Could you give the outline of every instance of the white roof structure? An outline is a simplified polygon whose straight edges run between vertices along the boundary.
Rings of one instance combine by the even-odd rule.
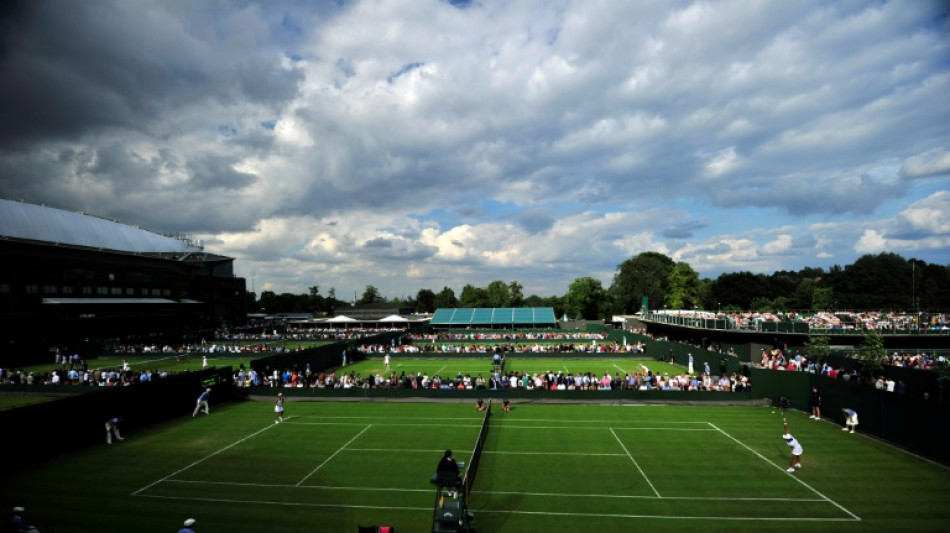
[[[397,315],[390,315],[380,319],[376,322],[399,322],[406,323],[410,321],[402,316]]]
[[[185,253],[202,251],[200,247],[191,245],[182,240],[164,236],[139,228],[81,213],[77,213],[45,206],[20,202],[0,198],[0,233],[2,237],[136,253]]]
[[[331,323],[354,323],[358,322],[357,320],[347,316],[343,315],[339,315],[326,320],[326,322]]]

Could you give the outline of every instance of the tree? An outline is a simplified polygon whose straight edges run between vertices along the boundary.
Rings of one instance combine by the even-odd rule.
[[[248,313],[255,313],[259,312],[260,308],[260,304],[257,300],[257,296],[254,292],[248,291],[245,294],[245,307]]]
[[[906,260],[897,254],[889,253],[883,253],[876,255],[865,255],[844,269],[844,275],[836,279],[833,286],[839,307],[851,309],[876,309],[880,310],[903,309],[912,309],[910,296],[913,292],[914,267]]]
[[[815,287],[813,291],[813,295],[811,307],[816,311],[835,311],[835,305],[833,291],[830,287]]]
[[[736,273],[723,273],[713,282],[711,290],[717,301],[721,303],[723,307],[730,306],[736,306],[740,309],[752,309],[754,300],[771,301],[768,278],[763,274],[754,274],[750,272],[744,271]]]
[[[701,304],[701,297],[702,286],[699,279],[699,275],[688,263],[682,262],[677,262],[674,266],[668,277],[668,290],[665,299],[666,306],[672,309],[691,309],[697,307]]]
[[[485,290],[487,297],[487,307],[496,307],[494,308],[510,307],[510,293],[508,285],[505,282],[498,280],[490,282]]]
[[[307,308],[309,312],[314,313],[322,310],[324,306],[324,299],[319,293],[319,286],[310,286],[309,289],[308,304]]]
[[[436,307],[436,295],[431,289],[421,289],[417,292],[415,311],[421,313],[430,313],[435,311]]]
[[[328,292],[327,296],[324,300],[324,312],[330,315],[333,315],[336,309],[340,307],[341,303],[336,297],[335,288],[331,287]]]
[[[471,284],[467,284],[463,288],[460,298],[460,305],[465,308],[470,308],[489,307],[487,291],[483,288],[477,288]]]
[[[268,312],[273,313],[278,311],[276,308],[276,294],[272,291],[266,290],[261,292],[259,303],[259,308],[264,312]]]
[[[607,310],[607,293],[600,281],[590,277],[577,278],[572,282],[564,299],[567,313],[572,317],[593,320],[604,318]]]
[[[795,289],[794,300],[793,306],[797,309],[802,310],[814,310],[813,304],[815,291],[816,288],[814,279],[810,278],[804,278],[800,280]]]
[[[524,306],[529,307],[545,307],[545,300],[541,297],[537,295],[531,295],[524,299]]]
[[[511,281],[508,286],[510,298],[509,299],[509,307],[520,307],[524,306],[523,286],[516,281]]]
[[[856,357],[859,367],[864,375],[873,379],[873,376],[879,374],[883,369],[883,363],[886,357],[886,351],[883,344],[883,338],[878,330],[872,329],[865,334],[865,338]]]
[[[377,288],[371,285],[367,285],[361,298],[357,302],[357,304],[374,304],[381,303],[385,301],[383,297],[380,294]]]
[[[803,348],[806,356],[813,362],[819,363],[825,360],[830,353],[830,340],[829,336],[819,335],[810,336]]]
[[[909,309],[913,311],[925,310],[936,311],[950,308],[950,266],[932,264],[930,265],[918,260],[911,260],[914,265],[912,272],[912,300],[916,300]]]
[[[436,295],[434,302],[434,309],[445,308],[454,308],[458,307],[458,301],[453,290],[446,286]]]
[[[550,296],[543,299],[542,305],[535,305],[531,307],[550,307],[554,309],[555,317],[563,316],[565,312],[565,305],[563,297],[555,296]]]
[[[668,289],[669,276],[674,267],[674,261],[665,255],[657,252],[644,252],[621,263],[610,287],[610,292],[614,302],[616,311],[624,313],[633,313],[641,310],[643,297],[647,297],[649,308],[656,309],[663,303]]]

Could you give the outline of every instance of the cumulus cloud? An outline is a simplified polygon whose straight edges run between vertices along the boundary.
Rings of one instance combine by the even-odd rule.
[[[884,234],[872,229],[869,229],[864,231],[860,239],[854,244],[854,250],[861,254],[876,254],[888,250],[888,242]]]
[[[950,152],[943,149],[936,149],[907,158],[903,163],[900,170],[900,177],[907,179],[911,179],[938,176],[945,176],[950,175]]]
[[[312,284],[349,294],[371,283],[388,296],[499,279],[521,281],[528,293],[561,294],[576,276],[595,276],[609,283],[618,263],[645,250],[665,253],[709,276],[736,269],[762,271],[847,263],[865,250],[902,249],[934,262],[947,263],[945,191],[950,163],[950,75],[947,18],[939,3],[714,2],[658,3],[591,1],[466,2],[420,1],[177,3],[105,0],[73,3],[18,2],[0,19],[0,109],[0,188],[7,196],[89,212],[158,230],[200,234],[213,251],[236,257],[238,273],[255,278],[255,287],[304,292]]]

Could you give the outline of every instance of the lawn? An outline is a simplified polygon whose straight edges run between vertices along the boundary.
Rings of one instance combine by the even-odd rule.
[[[950,470],[862,435],[845,433],[832,423],[811,421],[803,413],[789,412],[789,425],[805,449],[801,471],[785,473],[790,451],[781,438],[781,416],[764,407],[716,407],[518,404],[507,414],[495,403],[487,440],[469,506],[478,532],[551,532],[655,530],[786,531],[945,531],[949,518]],[[175,532],[186,517],[198,519],[197,532],[355,532],[360,524],[394,525],[401,533],[430,531],[436,492],[429,480],[445,448],[467,462],[484,418],[470,402],[418,403],[380,400],[360,402],[287,402],[284,423],[274,424],[271,400],[212,406],[212,415],[184,418],[124,435],[126,440],[87,449],[28,468],[4,471],[0,492],[2,505],[27,507],[27,517],[44,532]]]
[[[123,363],[127,363],[132,371],[137,373],[149,370],[156,372],[176,372],[202,370],[203,356],[196,354],[133,354],[124,356],[101,356],[85,360],[90,370],[115,370],[123,368]],[[267,355],[239,354],[235,355],[215,354],[208,357],[208,367],[221,367],[232,366],[235,370],[242,364],[249,369],[250,361]],[[49,363],[16,368],[28,372],[32,372],[36,375],[40,376],[62,368],[59,364]]]
[[[534,374],[550,371],[576,374],[589,372],[599,377],[609,372],[612,376],[638,373],[643,374],[642,366],[646,367],[655,374],[667,373],[671,375],[686,373],[685,367],[647,358],[640,359],[607,357],[564,358],[560,356],[551,359],[509,356],[505,365],[505,371]],[[492,370],[491,356],[472,357],[464,356],[436,358],[415,358],[403,355],[391,357],[390,371],[386,371],[382,357],[374,357],[337,369],[364,375],[373,374],[388,376],[390,372],[413,374],[424,373],[453,378],[458,374],[470,374],[473,378],[480,374],[487,379]]]

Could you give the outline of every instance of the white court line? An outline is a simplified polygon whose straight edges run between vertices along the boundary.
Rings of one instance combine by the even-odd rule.
[[[473,421],[474,417],[402,417],[396,418],[385,416],[339,416],[317,415],[295,415],[294,419],[320,419],[335,420],[339,419],[344,420],[406,420],[410,421],[419,420],[427,421],[434,420],[462,420]],[[541,418],[518,418],[515,422],[560,422],[566,424],[562,427],[569,428],[576,428],[577,424],[596,423],[604,423],[611,424],[622,422],[624,419],[617,419],[607,420],[597,419],[575,420],[567,421],[563,419]],[[666,421],[665,424],[676,425],[709,425],[704,421]],[[497,424],[505,424],[503,420],[493,421],[493,427]]]
[[[822,502],[826,500],[817,498],[788,498],[784,497],[772,498],[748,497],[702,497],[680,496],[667,496],[663,497],[636,495],[592,494],[588,493],[582,494],[558,493],[519,492],[509,491],[492,491],[472,491],[473,494],[493,494],[523,496],[561,497],[576,498],[595,498],[632,499],[650,499],[698,501],[769,501],[792,502]]]
[[[646,475],[640,466],[635,459],[630,453],[626,447],[619,438],[619,436],[614,432],[613,428],[610,428],[611,433],[615,438],[640,473],[647,482],[650,487],[656,495],[657,498],[661,498],[661,496],[650,480]]]
[[[392,423],[378,422],[373,424],[379,426],[390,426],[405,427],[409,426],[418,427],[433,427],[442,428],[446,427],[463,428],[480,428],[481,424],[469,424],[465,425],[459,424],[417,423]],[[293,425],[364,425],[364,422],[306,422],[296,421]],[[710,431],[714,430],[706,430]]]
[[[388,487],[317,486],[313,485],[270,484],[172,479],[165,483],[230,486],[241,486],[265,488],[281,488],[300,489],[378,492],[422,492],[431,493],[432,489],[423,489]],[[502,491],[489,490],[491,491],[472,491],[472,494],[490,494],[522,496],[561,497],[569,498],[626,499],[641,499],[657,500],[657,496],[641,495],[596,494],[588,493],[579,494],[571,493],[557,493]],[[659,499],[670,500],[701,501],[758,501],[765,502],[769,501],[790,502],[822,502],[827,501],[821,498],[753,497],[703,497],[681,496],[667,496]]]
[[[251,500],[219,498],[207,498],[190,496],[186,498],[185,497],[152,495],[142,495],[142,497],[170,500],[184,500],[208,502],[223,503],[256,504],[267,504],[283,506],[302,507],[322,507],[361,509],[419,511],[425,511],[432,512],[432,507],[409,507],[389,506],[367,505],[359,505],[332,503],[320,504],[322,503],[302,503],[281,501],[265,500]]]
[[[834,505],[847,514],[851,516],[853,520],[860,521],[861,518],[833,500],[832,500],[796,476],[790,474],[790,477],[819,496],[826,501]],[[763,460],[780,470],[788,474],[785,470],[785,467],[776,464],[761,454],[718,427],[709,421],[709,425],[727,437],[748,450]]]
[[[575,420],[566,421],[563,419],[537,418],[518,418],[516,422],[521,422],[530,421],[534,422],[538,421],[543,422],[567,422],[571,425],[564,427],[576,427],[576,424],[581,423],[603,423],[612,424],[622,422],[624,419],[613,419],[605,420],[597,419]],[[708,423],[704,421],[666,421],[665,424],[686,425],[705,425]]]
[[[310,477],[337,455],[342,451],[351,443],[372,427],[372,424],[368,425],[361,431],[340,448],[326,459],[319,465],[297,483],[296,485],[299,486]]]
[[[558,516],[605,518],[645,518],[679,520],[728,521],[768,521],[791,522],[851,522],[853,519],[843,518],[785,517],[749,517],[727,516],[681,516],[602,513],[586,513],[539,511],[498,510],[479,509],[476,513],[512,514],[529,515]],[[236,504],[265,504],[292,507],[312,507],[346,509],[365,509],[403,511],[421,511],[432,512],[432,507],[409,507],[360,505],[329,503],[325,504],[317,503],[303,503],[267,500],[226,499],[220,498],[185,497],[150,495],[142,495],[142,497],[170,500],[181,500]]]
[[[724,521],[761,521],[816,522],[831,522],[854,521],[847,518],[823,518],[801,517],[749,517],[727,516],[687,516],[677,515],[673,516],[665,515],[624,514],[610,513],[588,513],[566,512],[536,511],[502,510],[494,510],[482,509],[474,512],[479,513],[513,514],[526,515],[559,516],[605,518],[635,518],[683,520]]]
[[[431,493],[432,489],[395,488],[371,487],[328,486],[322,485],[304,485],[302,486],[294,484],[271,484],[249,483],[218,481],[170,479],[166,483],[194,484],[203,485],[242,486],[265,488],[280,488],[303,489],[353,491],[394,492],[422,492]]]
[[[599,453],[577,452],[539,452],[535,451],[531,452],[503,451],[495,451],[483,450],[482,454],[505,455],[547,455],[570,456],[577,456],[588,457],[597,456],[620,457],[626,456],[625,454],[617,453]]]
[[[658,427],[618,427],[609,429],[613,430],[615,429],[622,430],[651,430],[674,431],[703,432],[714,432],[714,429],[704,428],[680,428]],[[506,429],[525,429],[529,430],[534,429],[556,429],[560,430],[567,429],[574,429],[569,426],[520,426],[502,425]],[[607,428],[587,428],[591,430],[607,429]]]
[[[470,417],[404,417],[396,418],[389,416],[334,416],[312,415],[296,415],[295,418],[320,419],[337,420],[335,419],[350,420],[354,420],[358,419],[365,420],[408,420],[412,421],[417,420],[422,420],[426,421],[435,420],[464,420],[471,421],[476,418]]]
[[[268,424],[267,426],[247,436],[196,461],[174,472],[139,489],[130,494],[134,496],[141,492],[150,488],[188,469],[237,445],[261,433],[270,429],[276,425]]]
[[[619,453],[598,453],[576,452],[539,452],[535,451],[529,452],[507,451],[495,451],[483,450],[482,454],[505,455],[548,455],[571,456],[581,456],[585,457],[596,456],[617,456],[622,457],[626,455]],[[434,450],[430,449],[408,449],[386,448],[349,448],[345,451],[376,452],[399,453],[444,453],[443,449]]]
[[[621,373],[622,372],[626,374],[629,374],[629,372],[623,368],[616,364],[614,364],[614,367],[618,369]]]
[[[444,448],[438,449],[410,449],[388,448],[349,448],[345,451],[375,452],[400,453],[437,453],[442,454],[445,450]]]

